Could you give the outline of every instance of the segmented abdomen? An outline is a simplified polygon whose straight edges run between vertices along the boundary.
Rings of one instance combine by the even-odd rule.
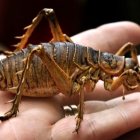
[[[62,69],[69,75],[71,75],[75,69],[76,67],[76,65],[74,63],[78,64],[80,66],[84,65],[88,65],[87,62],[87,58],[86,60],[87,54],[87,47],[82,46],[74,43],[66,42],[58,42],[54,43],[44,43],[40,44],[45,48],[46,53],[49,53],[51,56]]]
[[[44,48],[46,53],[48,53],[56,62],[59,66],[61,68],[70,76],[75,70],[77,66],[76,67],[75,63],[81,66],[85,65],[83,66],[89,65],[87,62],[87,54],[89,57],[90,62],[94,64],[97,63],[97,59],[98,51],[95,51],[90,48],[89,48],[72,43],[66,42],[57,42],[55,43],[41,43],[41,44]],[[53,79],[51,77],[45,65],[44,65],[39,57],[35,55],[31,63],[30,68],[25,79],[25,82],[23,88],[23,95],[30,96],[51,96],[59,92],[58,91],[58,90]],[[11,56],[6,58],[1,61],[1,70],[3,74],[5,77],[5,81],[1,86],[1,88],[5,90],[9,88],[17,86],[21,78],[21,73],[15,74],[18,72],[23,70],[25,65],[23,60],[27,57],[29,53],[33,48],[37,46],[38,45],[28,45],[30,46],[25,49],[18,52],[17,52]]]
[[[91,48],[85,47],[77,44],[66,42],[57,42],[55,43],[41,43],[41,44],[45,50],[45,52],[49,54],[55,61],[62,70],[64,70],[67,75],[70,76],[73,74],[77,67],[90,66],[96,68],[94,69],[99,68],[101,69],[109,74],[114,75],[120,73],[123,68],[124,64],[124,57],[118,56],[116,56],[112,54],[99,52]],[[58,93],[59,92],[55,84],[55,82],[50,75],[46,67],[42,62],[42,61],[39,57],[35,55],[30,65],[30,67],[27,73],[27,74],[23,88],[23,95],[30,96],[51,96]],[[4,90],[5,90],[12,87],[18,86],[18,84],[21,78],[21,73],[15,74],[18,72],[23,70],[25,65],[23,60],[25,59],[33,48],[37,46],[38,45],[28,45],[30,46],[25,49],[18,52],[17,52],[11,56],[6,58],[1,61],[0,69],[4,76],[5,76],[5,80],[4,83],[1,83],[0,88]],[[109,56],[109,59],[105,57],[105,56]]]
[[[54,82],[51,77],[46,68],[39,57],[35,55],[31,63],[29,70],[25,79],[25,82],[23,86],[23,95],[28,96],[40,97],[43,96],[51,96],[57,93],[58,92]],[[8,90],[9,88],[18,86],[19,82],[21,78],[21,73],[15,74],[18,72],[23,70],[25,65],[23,60],[27,57],[30,51],[34,46],[30,46],[30,47],[16,53],[14,55],[2,60],[1,63],[0,67],[1,67],[3,74],[5,77],[5,81],[2,85],[1,83],[1,89],[10,91],[12,92],[11,90]],[[16,91],[12,91],[14,92],[12,93],[16,93]]]

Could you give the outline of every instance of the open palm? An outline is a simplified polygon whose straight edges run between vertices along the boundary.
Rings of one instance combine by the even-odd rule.
[[[63,105],[78,104],[78,95],[74,97],[67,97],[61,94],[53,97],[47,98],[37,98],[23,97],[20,106],[18,116],[10,119],[1,123],[0,124],[0,139],[6,139],[11,140],[15,139],[24,140],[47,140],[51,139],[56,140],[78,140],[107,139],[107,140],[117,138],[122,135],[132,130],[140,127],[140,96],[138,92],[135,92],[126,96],[126,100],[122,101],[121,97],[119,97],[122,93],[121,88],[114,92],[110,93],[104,90],[102,83],[99,82],[96,87],[93,94],[86,93],[85,98],[85,106],[84,110],[85,114],[78,134],[73,132],[75,128],[75,116],[72,116],[64,118],[65,115],[62,107]],[[100,27],[96,29],[86,31],[73,37],[74,42],[88,46],[90,46],[98,50],[106,51],[114,53],[124,44],[129,41],[139,45],[140,41],[140,28],[136,24],[128,22],[119,22],[105,25]],[[10,109],[11,104],[4,104],[9,100],[15,97],[9,93],[4,92],[0,92],[0,114],[4,113]]]

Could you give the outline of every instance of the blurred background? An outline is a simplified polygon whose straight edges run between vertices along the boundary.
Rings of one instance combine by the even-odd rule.
[[[31,23],[31,21],[37,14],[40,10],[46,7],[47,8],[53,8],[55,11],[60,24],[63,30],[63,32],[70,36],[91,28],[94,28],[101,25],[106,23],[118,21],[127,20],[135,22],[139,24],[140,22],[140,1],[138,0],[121,0],[113,1],[91,0],[10,0],[12,1],[6,0],[0,0],[0,43],[6,46],[10,47],[10,45],[18,41],[14,39],[14,36],[22,35],[24,33],[23,28]],[[41,25],[37,30],[35,35],[32,40],[36,43],[36,42],[41,41],[47,41],[51,38],[50,36],[50,32],[47,24],[45,23],[41,23]]]

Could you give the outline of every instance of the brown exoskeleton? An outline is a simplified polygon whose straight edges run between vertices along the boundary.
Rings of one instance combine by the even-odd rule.
[[[116,89],[122,84],[127,90],[131,90],[137,88],[140,82],[140,68],[138,64],[137,55],[136,49],[132,43],[128,43],[123,46],[115,55],[110,53],[98,51],[91,48],[83,46],[73,43],[71,39],[66,35],[62,31],[59,25],[54,12],[52,9],[43,9],[38,14],[34,20],[33,18],[32,24],[26,27],[27,31],[25,33],[21,38],[21,42],[17,44],[17,48],[11,55],[4,59],[0,61],[0,90],[10,91],[16,94],[14,99],[12,101],[12,105],[11,109],[2,116],[0,116],[0,120],[5,120],[17,114],[18,109],[20,100],[22,95],[27,96],[43,97],[47,97],[55,95],[61,92],[62,93],[71,96],[75,94],[79,94],[79,107],[78,114],[76,120],[76,126],[75,131],[78,132],[83,115],[84,93],[85,92],[84,88],[86,85],[90,85],[90,89],[93,90],[98,80],[104,81],[104,86],[106,90],[112,91]],[[27,43],[29,38],[34,30],[42,19],[44,17],[48,19],[51,30],[53,36],[52,40],[48,43],[42,43],[35,45],[30,44],[29,46]],[[125,58],[124,54],[129,51],[131,52],[131,58]]]

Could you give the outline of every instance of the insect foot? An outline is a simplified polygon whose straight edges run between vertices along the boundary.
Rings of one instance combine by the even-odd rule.
[[[15,98],[11,101],[9,102],[13,102],[13,104],[10,110],[7,112],[2,116],[0,116],[0,120],[3,121],[4,121],[12,117],[13,116],[17,116],[17,112],[20,111],[18,109],[19,105],[19,101],[18,98]]]
[[[75,133],[75,131],[78,135],[78,133],[82,119],[82,118],[77,115],[76,118],[76,127],[74,131],[72,132]]]

